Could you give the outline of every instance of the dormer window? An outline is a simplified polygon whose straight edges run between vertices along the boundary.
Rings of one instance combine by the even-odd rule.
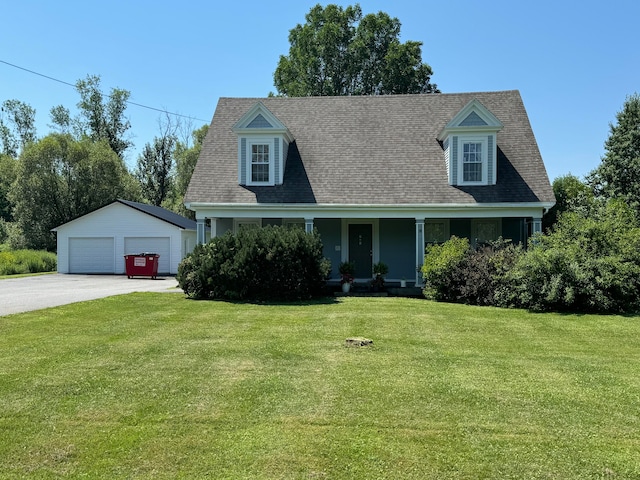
[[[487,141],[485,137],[469,138],[461,137],[461,164],[462,166],[460,183],[467,184],[481,184],[486,180],[487,162]]]
[[[470,102],[447,124],[438,137],[444,147],[444,158],[450,185],[470,186],[481,185],[495,185],[497,180],[497,133],[503,127],[501,122],[476,99]]]
[[[251,145],[251,183],[269,183],[270,179],[270,164],[271,166],[269,149],[270,145],[267,143],[256,143]]]
[[[273,186],[282,184],[289,146],[293,139],[288,129],[262,103],[258,102],[242,116],[233,128],[238,138],[238,181],[239,185],[256,186]]]

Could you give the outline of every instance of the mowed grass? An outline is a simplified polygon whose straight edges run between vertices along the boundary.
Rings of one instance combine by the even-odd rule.
[[[615,479],[640,478],[640,319],[636,317],[556,315],[432,303],[423,300],[392,298],[346,298],[302,305],[263,305],[189,301],[179,294],[134,294],[0,318],[0,478],[409,479]],[[346,348],[346,337],[362,336],[375,340],[372,347]]]

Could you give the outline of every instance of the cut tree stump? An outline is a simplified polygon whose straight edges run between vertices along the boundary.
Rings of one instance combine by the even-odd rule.
[[[345,341],[345,345],[348,347],[360,347],[369,346],[373,344],[373,340],[362,337],[350,337],[352,338],[347,338]]]

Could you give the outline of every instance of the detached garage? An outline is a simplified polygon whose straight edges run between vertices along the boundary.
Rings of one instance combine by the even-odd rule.
[[[163,208],[119,199],[108,205],[53,229],[57,234],[58,273],[97,274],[125,274],[124,255],[148,252],[159,254],[158,274],[176,274],[180,261],[193,250],[196,243],[196,222]]]

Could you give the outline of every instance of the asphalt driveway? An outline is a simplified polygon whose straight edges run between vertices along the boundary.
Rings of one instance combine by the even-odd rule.
[[[156,279],[144,278],[129,278],[125,275],[89,275],[52,274],[28,277],[1,279],[0,284],[0,316],[23,312],[128,293],[137,292],[182,292],[177,286],[176,277],[160,277]]]

